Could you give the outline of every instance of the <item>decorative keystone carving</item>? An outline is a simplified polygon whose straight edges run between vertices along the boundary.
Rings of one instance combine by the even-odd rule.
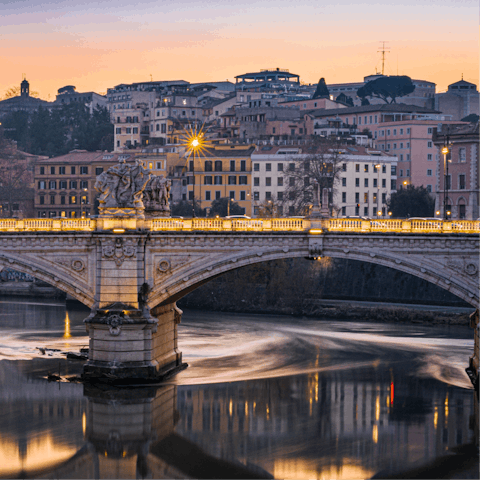
[[[121,325],[123,324],[123,320],[121,316],[118,314],[112,314],[108,316],[106,320],[106,324],[109,325],[109,331],[112,336],[118,336],[121,332]]]
[[[120,267],[126,258],[130,258],[135,256],[136,251],[134,246],[130,245],[123,245],[123,239],[120,237],[116,237],[114,245],[106,245],[102,247],[102,257],[109,259],[114,260],[117,266]]]

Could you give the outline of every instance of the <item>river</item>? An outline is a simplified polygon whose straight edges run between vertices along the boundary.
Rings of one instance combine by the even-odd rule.
[[[393,475],[399,472],[439,464],[438,459],[452,452],[465,452],[474,439],[470,423],[475,410],[471,384],[464,370],[473,351],[473,333],[468,327],[437,327],[347,321],[185,311],[179,329],[179,347],[189,367],[171,379],[161,388],[96,388],[79,383],[46,381],[47,374],[59,374],[63,379],[81,372],[82,361],[66,360],[62,352],[77,351],[88,344],[83,321],[89,310],[57,300],[0,298],[0,478],[223,478],[354,479]],[[461,457],[471,464],[478,465],[478,457]],[[451,478],[463,478],[454,465]]]

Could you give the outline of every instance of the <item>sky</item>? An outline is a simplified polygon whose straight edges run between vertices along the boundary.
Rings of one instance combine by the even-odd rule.
[[[315,84],[323,76],[328,84],[363,81],[363,77],[382,70],[380,49],[384,40],[388,49],[384,73],[388,75],[400,74],[437,83],[437,92],[445,91],[450,84],[463,78],[478,85],[479,67],[478,26],[478,0],[399,0],[390,4],[375,1],[317,0],[213,0],[201,2],[196,0],[86,0],[73,2],[64,0],[0,0],[0,99],[8,88],[19,85],[25,73],[32,91],[38,92],[41,98],[53,101],[59,87],[74,85],[79,92],[94,91],[101,94],[117,84],[157,80],[185,80],[191,82],[235,80],[235,75],[278,67],[299,75],[302,82]]]

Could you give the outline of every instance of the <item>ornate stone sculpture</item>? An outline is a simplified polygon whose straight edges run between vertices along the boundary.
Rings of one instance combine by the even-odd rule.
[[[150,214],[156,216],[168,216],[170,212],[169,202],[169,198],[171,186],[171,180],[167,179],[162,175],[158,176],[152,176],[146,186],[144,193],[144,200],[145,210]]]
[[[168,216],[170,212],[169,201],[169,194],[172,182],[162,175],[158,177],[152,174],[150,170],[146,169],[140,160],[136,160],[134,165],[128,164],[122,159],[118,164],[113,166],[98,176],[94,187],[100,194],[98,199],[100,216],[105,217],[127,216],[144,218],[144,209],[152,216]]]

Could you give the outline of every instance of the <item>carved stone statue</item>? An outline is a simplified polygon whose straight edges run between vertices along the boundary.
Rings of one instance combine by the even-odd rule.
[[[146,169],[141,161],[137,159],[134,165],[128,164],[123,160],[98,176],[94,187],[100,194],[99,199],[99,214],[104,217],[124,216],[144,218],[144,210],[151,216],[169,216],[170,212],[169,201],[169,196],[171,185],[171,181],[163,176],[154,176],[150,170]]]
[[[167,179],[162,175],[158,176],[152,176],[147,184],[144,193],[144,202],[146,211],[153,216],[168,216],[170,212],[169,199],[171,184],[171,180]]]

